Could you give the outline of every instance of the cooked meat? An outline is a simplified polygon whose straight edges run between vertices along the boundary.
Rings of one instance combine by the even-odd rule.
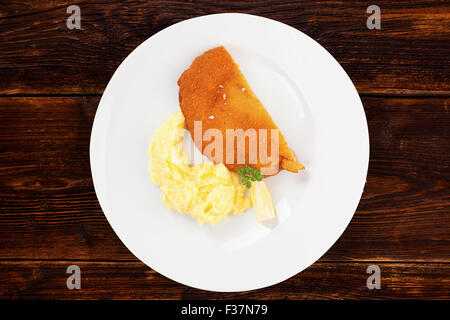
[[[289,147],[283,136],[267,111],[251,89],[236,63],[226,49],[222,46],[207,51],[195,59],[190,67],[184,71],[178,81],[179,89],[179,103],[186,120],[187,127],[194,138],[194,121],[201,121],[201,130],[202,136],[209,129],[218,129],[222,134],[222,142],[223,150],[222,155],[214,151],[207,150],[207,146],[215,141],[201,143],[200,139],[194,139],[195,144],[203,154],[213,161],[224,163],[230,171],[235,171],[240,167],[247,165],[261,169],[266,176],[276,174],[282,169],[294,172],[305,168],[302,164],[298,162],[294,153]],[[258,153],[249,147],[250,137],[243,138],[246,143],[238,144],[238,139],[233,136],[234,150],[227,150],[226,145],[227,129],[242,129],[251,136],[249,129],[255,129]],[[270,129],[275,129],[279,140],[278,157],[274,157],[276,153],[271,150],[272,137]],[[270,162],[260,155],[259,149],[261,144],[267,146],[266,154],[273,157]],[[245,155],[244,161],[238,161],[238,151]],[[266,134],[258,129],[267,129]],[[230,151],[235,151],[231,156]],[[273,171],[267,171],[270,167]],[[231,164],[229,160],[233,160]]]

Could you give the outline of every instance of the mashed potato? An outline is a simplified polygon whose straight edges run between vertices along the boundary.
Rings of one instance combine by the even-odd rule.
[[[157,130],[151,141],[149,152],[150,162],[149,168],[151,181],[160,187],[162,192],[162,202],[170,209],[175,209],[180,212],[188,214],[197,220],[200,224],[204,223],[215,224],[225,219],[229,213],[240,214],[251,206],[251,200],[245,194],[246,189],[240,182],[237,174],[228,170],[223,164],[204,163],[191,166],[188,163],[188,157],[181,143],[186,130],[185,118],[180,110],[169,117],[167,121]]]

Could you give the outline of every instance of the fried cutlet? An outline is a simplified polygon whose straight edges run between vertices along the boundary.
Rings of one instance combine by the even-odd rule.
[[[201,121],[202,136],[209,129],[218,129],[223,135],[223,152],[221,158],[219,154],[205,154],[206,143],[199,143],[200,139],[194,139],[197,148],[211,160],[225,164],[229,170],[236,171],[240,167],[248,165],[260,169],[267,176],[278,173],[281,168],[295,173],[304,168],[302,164],[297,162],[295,154],[289,147],[283,136],[267,111],[251,89],[236,63],[224,47],[222,46],[207,51],[195,59],[190,67],[184,71],[178,81],[179,89],[179,103],[186,120],[187,127],[194,136],[194,121]],[[236,138],[234,145],[234,162],[227,161],[227,150],[226,145],[227,129],[256,129],[259,148],[261,142],[266,144],[269,156],[274,154],[270,152],[271,142],[271,129],[276,129],[278,133],[278,157],[270,159],[270,163],[260,158],[260,152],[257,153],[256,163],[249,154],[249,137],[244,145],[238,144]],[[237,158],[238,151],[245,151],[244,163]],[[260,129],[267,129],[266,134],[262,134]],[[266,170],[269,168],[277,168],[274,170]]]

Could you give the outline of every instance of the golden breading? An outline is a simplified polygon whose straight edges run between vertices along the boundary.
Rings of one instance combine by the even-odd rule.
[[[278,129],[271,117],[262,104],[253,92],[237,65],[224,47],[221,46],[207,51],[195,59],[189,69],[185,70],[178,81],[179,89],[179,103],[186,120],[187,127],[194,137],[194,121],[202,121],[202,134],[209,129],[219,129],[223,136],[223,153],[222,158],[205,154],[205,149],[209,142],[203,142],[201,146],[194,138],[197,147],[204,154],[213,161],[224,163],[230,171],[235,171],[240,167],[247,165],[261,169],[273,166],[280,168],[267,176],[275,174],[281,169],[296,172],[304,168],[302,164],[297,162],[295,155],[289,147],[283,136],[279,130],[279,157],[269,164],[259,157],[259,152],[255,163],[251,163],[249,153],[249,139],[246,139],[245,147],[237,144],[236,138],[234,145],[234,163],[226,163],[226,129],[256,129],[258,145],[260,141],[266,143],[270,156],[271,138],[271,129]],[[245,154],[245,163],[238,164],[237,152],[242,150]],[[259,129],[267,129],[267,134],[261,134]]]

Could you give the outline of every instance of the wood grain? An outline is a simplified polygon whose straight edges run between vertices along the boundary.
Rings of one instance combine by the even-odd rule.
[[[368,1],[284,1],[270,0],[248,1],[167,1],[159,0],[113,1],[0,1],[0,298],[91,299],[434,299],[450,299],[450,58],[450,4],[446,1],[376,1],[381,10],[381,30],[368,30],[366,25]],[[366,186],[359,206],[349,226],[337,242],[320,260],[298,275],[277,285],[257,291],[224,294],[201,291],[178,284],[160,275],[137,260],[119,240],[104,217],[94,192],[89,165],[89,142],[91,127],[100,96],[113,73],[126,56],[148,37],[177,22],[198,16],[223,12],[238,12],[254,14],[280,21],[302,31],[320,43],[335,57],[349,75],[361,95],[369,125],[371,156]],[[78,264],[82,271],[82,290],[68,290],[66,269],[69,264]],[[382,290],[368,290],[366,268],[372,264],[381,266]],[[73,4],[80,5],[82,30],[70,30],[66,27],[67,7]]]
[[[237,293],[214,293],[187,287],[170,280],[150,269],[140,262],[93,262],[71,261],[0,261],[0,297],[28,299],[38,298],[53,299],[357,299],[423,299],[450,299],[450,265],[441,263],[424,264],[410,263],[397,264],[385,263],[379,264],[381,272],[381,289],[368,290],[366,283],[368,277],[367,268],[372,263],[316,263],[301,273],[279,284],[260,290]],[[79,265],[81,272],[81,290],[69,290],[66,286],[67,277],[66,268],[73,264]]]
[[[341,64],[348,73],[360,93],[371,93],[450,94],[450,58],[450,6],[447,1],[377,1],[382,13],[381,30],[369,30],[366,25],[368,3],[364,1],[277,1],[273,0],[255,1],[120,1],[77,1],[81,9],[81,30],[70,30],[66,27],[67,7],[74,3],[70,1],[25,1],[1,1],[0,21],[0,95],[73,94],[101,94],[115,70],[124,58],[136,47],[146,39],[161,30],[177,22],[190,18],[207,14],[227,12],[240,12],[260,15],[283,22],[307,34],[324,46]]]
[[[0,98],[0,117],[2,121],[0,128],[0,259],[57,259],[135,261],[134,256],[122,245],[104,217],[95,195],[90,174],[88,149],[91,124],[99,97],[45,97],[17,98]],[[358,209],[347,230],[321,261],[395,261],[450,262],[450,138],[448,105],[450,98],[391,98],[370,97],[362,99],[368,120],[371,142],[371,157],[366,187]]]

